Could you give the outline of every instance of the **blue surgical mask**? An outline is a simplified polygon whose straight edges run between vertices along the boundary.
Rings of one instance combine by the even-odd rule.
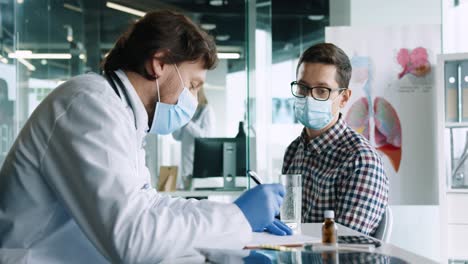
[[[171,133],[187,124],[192,118],[198,106],[198,102],[196,98],[192,95],[187,87],[185,87],[179,71],[176,65],[175,67],[177,72],[183,88],[183,90],[179,96],[176,105],[162,103],[160,99],[160,95],[159,84],[158,79],[156,79],[157,88],[158,92],[158,101],[156,105],[155,111],[151,128],[150,127],[149,133],[164,135],[170,134]]]
[[[295,102],[294,107],[295,115],[299,122],[303,124],[306,127],[315,130],[320,130],[326,127],[331,122],[333,118],[332,109],[332,100],[322,101],[316,100],[308,96],[304,98],[295,98]]]

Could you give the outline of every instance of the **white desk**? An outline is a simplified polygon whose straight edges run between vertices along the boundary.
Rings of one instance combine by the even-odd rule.
[[[425,264],[438,263],[431,260],[395,246],[387,243],[382,243],[382,245],[371,252],[372,253],[379,253],[383,255],[386,255],[399,258],[409,263],[414,264]],[[206,263],[204,257],[200,255],[194,255],[176,259],[170,259],[162,262],[165,263],[175,264],[184,263]],[[321,237],[321,223],[307,223],[302,225],[302,234],[307,235],[314,237]],[[232,258],[236,261],[226,261],[230,258],[218,263],[230,263],[228,264],[237,263],[243,263],[242,258],[249,255],[248,250],[242,251],[237,250],[239,258]],[[338,231],[338,235],[362,235],[362,234],[344,226],[338,225],[339,230]],[[297,262],[286,262],[293,264],[301,263],[301,261]],[[364,250],[356,250],[356,252],[367,252]],[[220,248],[221,252],[224,250]]]
[[[244,191],[225,191],[205,190],[194,190],[190,191],[180,190],[176,190],[178,191],[168,192],[160,192],[161,194],[165,194],[169,195],[173,197],[185,197],[183,198],[190,197],[202,197],[223,196],[229,196],[237,198]]]
[[[160,192],[161,194],[165,194],[169,195],[173,197],[194,198],[196,199],[200,198],[202,199],[206,198],[211,201],[231,203],[232,202],[244,192],[242,191],[226,191],[204,190],[190,190],[192,191],[176,190],[178,191],[168,192]]]
[[[431,260],[408,251],[400,248],[391,244],[382,242],[382,246],[376,248],[373,252],[391,256],[397,257],[406,261],[412,264],[415,263],[417,264],[422,263],[427,264],[434,263],[438,263]],[[322,223],[306,223],[302,225],[302,234],[311,236],[316,237],[321,237],[321,231]],[[338,235],[362,235],[362,234],[347,227],[338,224]]]
[[[373,252],[396,257],[400,258],[410,263],[425,263],[423,264],[438,263],[429,259],[390,244],[382,242],[382,246],[376,248]],[[234,199],[239,196],[242,192],[240,191],[224,192],[226,191],[177,191],[175,192],[164,192],[167,194],[177,197],[208,197],[215,198],[209,200],[218,200],[223,197],[227,197],[230,199]],[[322,223],[306,223],[302,225],[302,234],[307,235],[314,237],[321,237],[321,231]],[[338,224],[338,234],[341,235],[362,235],[362,234],[344,226]],[[224,202],[228,202],[225,199]]]

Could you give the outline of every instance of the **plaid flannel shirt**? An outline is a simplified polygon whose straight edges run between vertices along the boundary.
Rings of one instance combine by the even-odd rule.
[[[282,173],[287,174],[302,174],[303,187],[302,202],[302,222],[324,222],[324,210],[335,210],[335,221],[367,235],[373,235],[381,220],[388,202],[388,179],[384,171],[381,157],[365,138],[347,126],[341,115],[338,122],[328,130],[319,136],[307,142],[307,135],[305,129],[299,137],[290,144],[285,153]]]

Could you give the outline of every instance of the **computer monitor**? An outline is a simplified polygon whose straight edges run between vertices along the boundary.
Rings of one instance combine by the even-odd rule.
[[[246,137],[241,137],[239,138],[196,138],[194,146],[194,156],[193,179],[208,178],[223,178],[225,183],[221,186],[207,186],[207,188],[212,187],[227,188],[235,188],[235,178],[241,176],[246,177]]]

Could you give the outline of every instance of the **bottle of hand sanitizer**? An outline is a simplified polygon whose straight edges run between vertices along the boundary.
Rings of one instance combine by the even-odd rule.
[[[338,229],[336,224],[334,220],[334,211],[330,210],[326,210],[324,214],[325,220],[322,226],[322,243],[331,244],[336,244],[337,242],[337,231]]]

